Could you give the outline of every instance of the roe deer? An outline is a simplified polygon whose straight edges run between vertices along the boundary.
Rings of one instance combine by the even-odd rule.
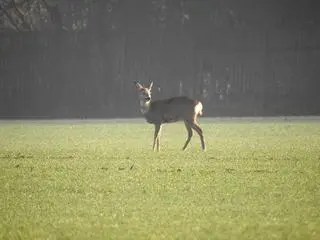
[[[185,150],[190,141],[193,134],[192,129],[196,131],[200,137],[202,149],[205,150],[205,143],[203,135],[203,131],[197,123],[197,117],[202,115],[203,104],[200,101],[191,99],[187,97],[182,96],[169,98],[163,100],[151,101],[151,90],[153,85],[152,81],[148,87],[143,86],[138,82],[136,81],[134,82],[139,93],[140,110],[147,122],[155,125],[154,139],[153,144],[153,150],[155,150],[155,146],[157,143],[157,151],[161,150],[160,149],[160,135],[161,127],[163,123],[171,123],[179,121],[184,121],[187,130],[188,136],[186,141],[182,149]]]

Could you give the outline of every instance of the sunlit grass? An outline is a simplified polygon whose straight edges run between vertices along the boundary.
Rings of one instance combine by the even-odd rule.
[[[151,152],[153,130],[153,126],[143,122],[70,122],[0,122],[0,239],[220,239],[320,239],[320,123],[315,121],[266,121],[260,122],[240,121],[212,121],[200,119],[204,131],[208,150],[202,153],[199,138],[195,134],[188,149],[183,153],[181,149],[186,139],[186,132],[183,124],[172,124],[164,126],[161,138],[161,153]]]

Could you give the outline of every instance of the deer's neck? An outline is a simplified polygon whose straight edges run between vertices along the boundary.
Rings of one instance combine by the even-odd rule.
[[[151,101],[146,101],[140,100],[140,111],[144,116],[150,109],[150,107]]]

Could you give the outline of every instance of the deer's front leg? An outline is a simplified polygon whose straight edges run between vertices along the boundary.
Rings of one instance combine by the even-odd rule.
[[[160,145],[159,134],[161,128],[161,124],[155,124],[154,140],[153,143],[153,150],[155,150],[155,146],[157,142],[157,151],[161,150],[160,149]]]
[[[159,153],[160,149],[160,136],[158,136],[156,142],[157,150]]]

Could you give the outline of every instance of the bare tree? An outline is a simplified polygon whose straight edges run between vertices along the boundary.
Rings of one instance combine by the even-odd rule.
[[[0,29],[5,30],[12,29],[16,31],[31,31],[42,30],[43,24],[50,22],[58,28],[63,30],[62,16],[59,10],[58,5],[59,0],[0,0]]]

